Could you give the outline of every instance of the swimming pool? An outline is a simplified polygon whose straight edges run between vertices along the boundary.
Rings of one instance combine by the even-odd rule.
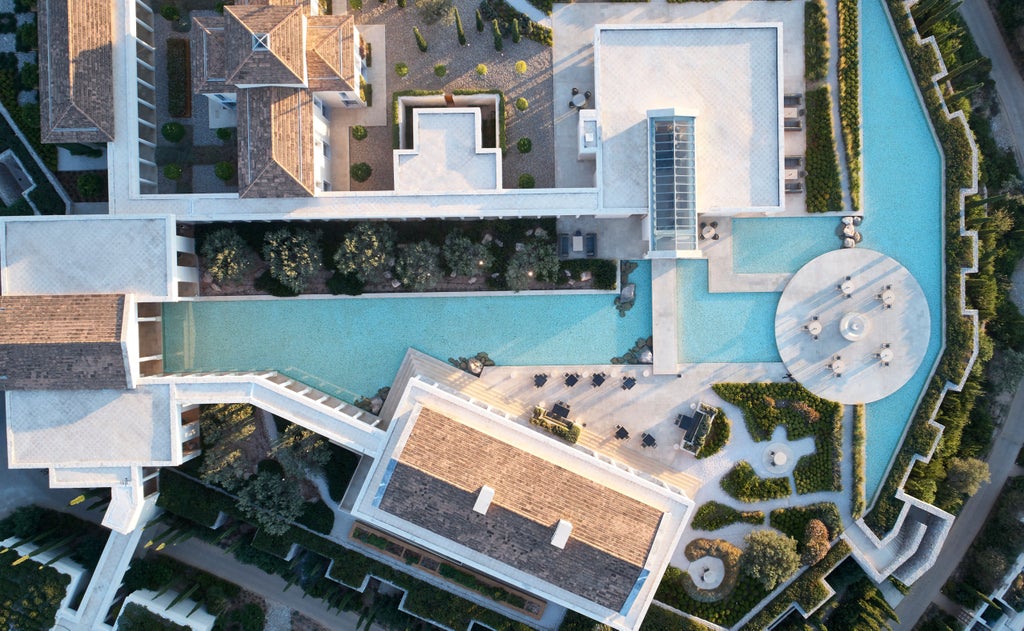
[[[502,365],[606,364],[632,347],[637,338],[651,336],[650,263],[643,261],[629,279],[637,285],[638,300],[624,318],[619,316],[610,294],[563,294],[498,296],[483,293],[456,297],[393,297],[292,300],[242,300],[183,302],[164,305],[165,366],[167,371],[244,371],[274,369],[347,401],[374,394],[380,386],[390,385],[408,348],[412,347],[438,358],[471,356],[482,350]]]
[[[835,233],[837,222],[834,216],[773,217],[739,218],[732,220],[733,259],[734,274],[794,272],[814,258],[836,248],[840,242]]]

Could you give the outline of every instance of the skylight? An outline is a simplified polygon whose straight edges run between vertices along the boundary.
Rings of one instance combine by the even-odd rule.
[[[252,36],[252,47],[253,51],[270,51],[269,42],[269,33],[254,33]]]
[[[691,250],[696,248],[695,166],[694,159],[694,116],[666,116],[649,118],[650,180],[650,204],[654,249],[661,250]]]

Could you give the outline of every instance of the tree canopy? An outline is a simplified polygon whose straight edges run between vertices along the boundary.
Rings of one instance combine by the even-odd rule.
[[[341,274],[353,274],[366,283],[379,283],[384,281],[391,267],[395,243],[394,230],[384,222],[362,222],[346,235],[334,257],[336,268]]]
[[[789,578],[800,567],[800,558],[796,550],[797,541],[772,529],[754,530],[744,538],[748,546],[741,556],[741,571],[759,581],[767,590],[771,590]]]

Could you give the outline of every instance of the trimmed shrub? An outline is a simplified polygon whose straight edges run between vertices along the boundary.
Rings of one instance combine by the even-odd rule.
[[[234,163],[226,161],[221,161],[216,163],[214,169],[215,176],[219,179],[226,182],[234,178],[236,171],[236,167]]]
[[[472,276],[485,273],[489,271],[494,262],[494,257],[486,245],[473,241],[458,231],[453,231],[446,236],[442,253],[445,264],[450,272],[458,276]]]
[[[515,102],[515,106],[517,110],[521,111],[525,111],[529,106],[528,100],[522,97],[519,97]]]
[[[428,49],[428,45],[425,39],[419,30],[418,27],[414,27],[413,30],[417,45],[420,51],[425,53]]]
[[[487,65],[481,63],[476,66],[475,71],[479,76],[485,76],[488,71]]]
[[[223,127],[217,129],[216,134],[218,139],[226,142],[231,140],[233,135],[231,128]]]
[[[17,26],[17,22],[15,13],[0,13],[0,33],[12,33],[16,32]]]
[[[15,39],[16,39],[16,50],[19,52],[27,52],[36,50],[38,43],[37,27],[35,22],[29,22],[17,27]]]
[[[763,525],[765,514],[761,511],[739,511],[729,506],[714,501],[710,501],[698,507],[691,524],[694,529],[713,531],[735,523],[746,523],[756,525]]]
[[[160,9],[160,15],[170,22],[175,22],[181,19],[181,14],[179,9],[174,4],[165,4]]]
[[[364,182],[369,179],[372,174],[372,169],[370,165],[364,162],[361,162],[350,165],[350,175],[353,180],[357,182]]]
[[[556,279],[560,269],[560,264],[554,243],[535,239],[525,243],[523,249],[515,252],[509,260],[506,270],[506,281],[510,290],[519,291],[528,287],[530,282],[535,280],[552,282]]]
[[[182,177],[183,173],[182,167],[176,163],[172,163],[167,165],[163,168],[163,173],[166,178],[172,180],[178,180]]]
[[[76,187],[78,192],[81,197],[88,200],[100,197],[104,183],[103,177],[95,173],[84,173],[77,178],[76,183]]]
[[[459,42],[460,46],[464,46],[467,45],[467,40],[461,19],[461,17],[457,7],[455,7],[454,11],[458,42]]]
[[[395,270],[396,279],[404,285],[415,291],[423,291],[434,288],[442,275],[440,263],[440,248],[428,241],[422,241],[407,246],[400,251],[396,261]]]
[[[21,90],[33,90],[38,88],[39,80],[38,65],[33,63],[23,63],[18,75],[18,82]]]
[[[395,242],[394,230],[387,224],[382,222],[364,222],[357,225],[351,232],[346,235],[334,257],[336,268],[341,274],[353,274],[359,277],[362,281],[370,283],[379,283],[384,281],[390,271]]]
[[[865,477],[866,459],[865,448],[866,436],[865,407],[862,403],[854,406],[854,422],[852,442],[852,463],[853,485],[851,503],[851,513],[855,520],[862,516],[865,506]]]
[[[167,47],[166,70],[168,91],[167,102],[167,107],[169,115],[176,118],[188,117],[191,110],[189,40],[180,38],[171,38],[166,41]]]
[[[368,136],[368,132],[365,126],[360,125],[356,125],[351,128],[351,134],[353,138],[358,141],[362,141]]]
[[[503,50],[503,37],[497,17],[491,21],[492,23],[493,41],[494,49],[499,52]]]
[[[180,123],[172,121],[164,124],[161,128],[161,132],[164,138],[170,142],[177,143],[184,139],[186,132],[185,127]]]
[[[521,137],[517,142],[517,149],[520,154],[524,154],[529,153],[532,149],[532,141],[526,137]]]
[[[513,43],[520,43],[521,39],[521,35],[519,23],[519,20],[512,20],[512,39]]]
[[[436,64],[434,67],[434,75],[440,78],[443,77],[447,74],[447,69],[446,65],[442,64]]]
[[[535,178],[530,174],[521,174],[518,179],[518,184],[519,188],[526,189],[531,189],[535,187]]]
[[[788,478],[783,477],[762,479],[758,476],[751,465],[745,461],[739,461],[720,481],[721,488],[732,497],[747,503],[785,498],[791,494]]]
[[[523,60],[518,60],[515,64],[514,68],[517,74],[524,74],[527,70],[527,63]]]
[[[484,21],[482,17],[479,9],[477,9],[475,13],[476,24],[476,28],[478,32],[482,33],[484,29]]]
[[[402,77],[406,77],[409,72],[409,68],[407,64],[403,62],[397,62],[394,67],[397,76]]]
[[[253,254],[243,238],[234,230],[230,228],[222,228],[209,233],[203,238],[199,253],[205,260],[205,267],[216,282],[241,278],[252,266],[254,262]]]

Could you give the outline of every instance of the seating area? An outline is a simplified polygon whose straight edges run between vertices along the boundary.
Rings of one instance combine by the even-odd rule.
[[[597,233],[588,233],[584,235],[579,229],[574,234],[562,233],[558,234],[558,256],[563,259],[570,258],[592,258],[597,256]]]
[[[696,455],[703,445],[715,416],[715,410],[702,403],[697,403],[691,415],[679,414],[676,419],[676,425],[684,432],[679,446],[685,450]]]

